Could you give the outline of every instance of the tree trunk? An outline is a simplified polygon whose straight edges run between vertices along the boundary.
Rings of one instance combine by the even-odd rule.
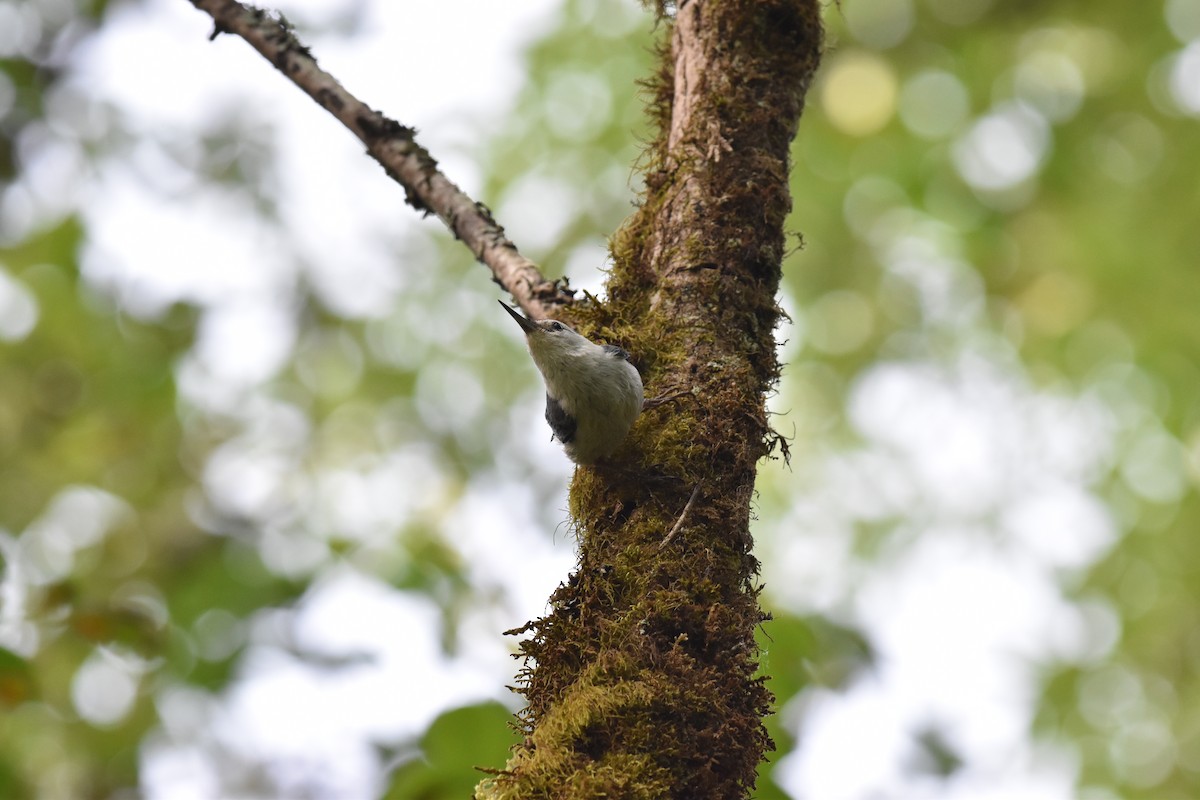
[[[765,397],[779,374],[774,331],[781,312],[776,303],[789,209],[788,152],[822,48],[820,9],[815,0],[693,0],[681,3],[667,27],[650,109],[660,130],[646,153],[645,193],[637,210],[613,239],[608,299],[602,307],[571,307],[566,313],[585,335],[627,348],[647,381],[648,393],[691,392],[644,414],[623,448],[610,463],[576,469],[569,505],[580,540],[580,567],[552,598],[552,614],[523,627],[521,688],[529,703],[522,719],[526,736],[503,771],[479,784],[477,798],[743,798],[752,790],[758,765],[771,744],[762,721],[773,700],[757,670],[755,630],[765,616],[759,608],[749,520],[757,461],[782,442],[766,423]]]

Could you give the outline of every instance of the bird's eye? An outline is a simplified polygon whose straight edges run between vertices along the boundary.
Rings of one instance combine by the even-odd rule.
[[[551,330],[557,332],[561,331],[565,328],[561,323],[557,322],[552,322],[550,326],[549,326]]]

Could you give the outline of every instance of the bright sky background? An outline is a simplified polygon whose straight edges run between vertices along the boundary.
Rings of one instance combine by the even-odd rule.
[[[160,707],[165,730],[147,746],[143,759],[146,796],[174,800],[219,797],[222,785],[204,748],[221,749],[288,765],[278,779],[316,781],[338,798],[372,798],[380,789],[371,737],[390,740],[419,734],[438,713],[457,705],[494,697],[511,705],[514,662],[500,630],[544,613],[546,598],[574,563],[570,539],[530,536],[539,523],[527,516],[534,499],[516,485],[472,493],[461,505],[460,547],[480,586],[501,585],[506,605],[466,614],[461,641],[478,643],[450,659],[441,650],[439,610],[423,595],[398,592],[352,569],[335,570],[318,581],[295,610],[253,620],[252,647],[231,690],[219,701],[186,687],[168,691]],[[297,243],[329,290],[344,282],[356,288],[342,297],[348,313],[372,314],[398,290],[391,253],[364,247],[364,241],[397,240],[435,224],[414,213],[356,140],[237,38],[206,39],[212,22],[185,2],[163,0],[119,11],[76,62],[79,91],[111,101],[147,131],[211,127],[213,107],[261,106],[280,132],[283,218],[302,239]],[[148,145],[94,175],[83,209],[93,236],[84,258],[86,276],[114,288],[128,307],[150,314],[180,299],[206,307],[195,359],[181,367],[182,390],[208,408],[237,407],[245,388],[270,375],[288,355],[296,333],[278,299],[288,297],[292,276],[286,248],[256,227],[238,200],[219,188],[199,186]],[[337,38],[306,37],[325,67],[368,103],[420,129],[422,142],[466,191],[477,194],[479,170],[465,154],[478,121],[502,114],[524,81],[518,53],[553,20],[554,2],[503,4],[481,1],[463,3],[364,3],[363,31],[348,47]],[[378,474],[379,504],[401,517],[423,497],[443,495],[416,453]],[[123,669],[96,662],[77,679],[76,698],[86,714],[121,716],[131,698]],[[208,490],[250,509],[261,492],[262,470],[232,452],[209,468]],[[361,667],[320,671],[287,653],[292,645],[310,652],[365,656]],[[306,2],[281,5],[293,22],[316,27],[341,3]],[[304,568],[306,556],[288,539],[275,548],[281,567]],[[287,426],[279,408],[263,407],[262,426]],[[232,620],[209,619],[216,648]],[[530,446],[543,449],[550,464],[562,457],[539,437]],[[371,507],[370,496],[348,505]],[[559,465],[564,488],[569,466]],[[414,262],[425,254],[416,241]],[[452,30],[446,38],[426,34]]]
[[[811,692],[781,712],[796,724],[805,712],[800,749],[782,765],[788,788],[797,798],[910,800],[1075,799],[1075,756],[1059,744],[1029,742],[1039,659],[1093,662],[1106,654],[1120,632],[1113,610],[1099,600],[1069,600],[1059,584],[1100,557],[1121,533],[1120,522],[1092,491],[1092,481],[1112,467],[1117,436],[1140,435],[1151,451],[1161,439],[1117,365],[1105,390],[1077,395],[1034,388],[1012,346],[989,324],[983,287],[945,230],[898,207],[873,216],[854,210],[892,192],[887,185],[863,183],[848,195],[846,211],[891,277],[915,289],[931,327],[954,333],[954,351],[873,366],[852,387],[848,417],[863,446],[810,458],[792,474],[768,468],[770,482],[794,498],[786,513],[756,528],[769,601],[799,613],[819,611],[861,626],[879,649],[880,663],[846,693]],[[151,314],[180,299],[204,307],[197,350],[180,368],[181,392],[206,410],[235,410],[275,436],[298,421],[260,398],[246,408],[247,391],[289,357],[297,335],[285,306],[295,281],[294,253],[344,313],[369,317],[386,310],[407,277],[381,242],[399,242],[417,269],[431,256],[422,234],[434,223],[413,213],[356,141],[241,41],[227,35],[210,44],[208,18],[181,0],[158,0],[120,10],[75,62],[77,91],[115,103],[139,130],[211,128],[213,107],[261,108],[278,132],[280,211],[293,240],[259,229],[240,199],[221,187],[198,184],[151,145],[141,144],[80,180],[62,166],[80,160],[65,144],[32,167],[30,209],[53,208],[56,181],[84,180],[83,210],[91,236],[82,264],[89,279],[112,288],[131,309]],[[348,567],[326,572],[296,608],[242,622],[213,615],[196,634],[217,655],[239,624],[255,628],[238,681],[218,699],[184,687],[166,692],[160,706],[164,727],[143,752],[145,795],[166,800],[214,798],[222,784],[204,750],[213,747],[285,763],[292,779],[321,780],[337,798],[370,798],[380,789],[371,738],[416,734],[446,708],[491,697],[510,703],[514,664],[499,631],[545,612],[546,598],[575,562],[570,536],[534,537],[539,499],[518,481],[500,478],[470,490],[456,509],[459,548],[479,585],[496,587],[500,607],[468,610],[463,621],[471,645],[449,659],[438,643],[437,607],[420,595],[400,593]],[[481,175],[470,157],[481,122],[502,118],[524,78],[517,55],[553,21],[555,2],[364,2],[363,34],[349,41],[305,35],[323,66],[366,102],[413,126],[453,180],[475,195]],[[930,71],[899,85],[884,60],[849,49],[833,57],[810,114],[823,113],[847,131],[869,132],[897,113],[912,130],[932,138],[954,137],[957,168],[973,187],[1006,189],[1032,180],[1049,145],[1046,109],[1023,103],[1000,104],[971,121],[954,76]],[[346,530],[386,529],[445,492],[415,452],[383,464],[369,481],[329,479],[325,514]],[[796,310],[779,410],[796,406],[806,348],[831,352],[854,331],[860,301],[843,292]],[[206,490],[251,517],[277,480],[266,459],[234,447],[216,453],[204,479]],[[120,718],[133,698],[129,667],[97,659],[76,679],[75,704],[87,719]],[[943,728],[966,762],[949,782],[913,777],[911,733],[933,723]],[[920,509],[871,567],[851,550],[855,524],[903,516]],[[1143,497],[1182,491],[1181,478],[1149,460],[1124,478]],[[268,532],[264,552],[275,569],[303,571],[320,557]],[[324,26],[342,4],[312,1],[280,6],[303,29]],[[539,430],[521,441],[565,486],[570,466]],[[372,655],[351,670],[319,671],[288,653],[293,646],[335,657]],[[863,41],[902,28],[908,3],[896,1],[897,24],[877,32],[861,19]],[[537,209],[502,220],[520,243],[522,225],[536,225]]]

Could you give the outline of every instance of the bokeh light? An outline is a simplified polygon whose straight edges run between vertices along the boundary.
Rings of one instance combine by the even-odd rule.
[[[896,104],[897,82],[893,69],[887,61],[867,51],[846,51],[831,59],[824,68],[820,94],[822,107],[831,124],[845,133],[856,136],[867,136],[883,128],[893,116]]]
[[[904,125],[916,135],[931,140],[941,139],[955,133],[966,118],[969,111],[969,96],[961,81],[950,73],[939,70],[924,70],[906,80],[899,96],[899,114]]]

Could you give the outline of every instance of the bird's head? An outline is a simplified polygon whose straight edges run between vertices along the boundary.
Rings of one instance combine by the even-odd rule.
[[[531,320],[522,316],[500,300],[501,307],[513,318],[526,334],[528,346],[535,355],[547,352],[565,352],[589,345],[595,347],[591,342],[568,326],[556,320]]]

